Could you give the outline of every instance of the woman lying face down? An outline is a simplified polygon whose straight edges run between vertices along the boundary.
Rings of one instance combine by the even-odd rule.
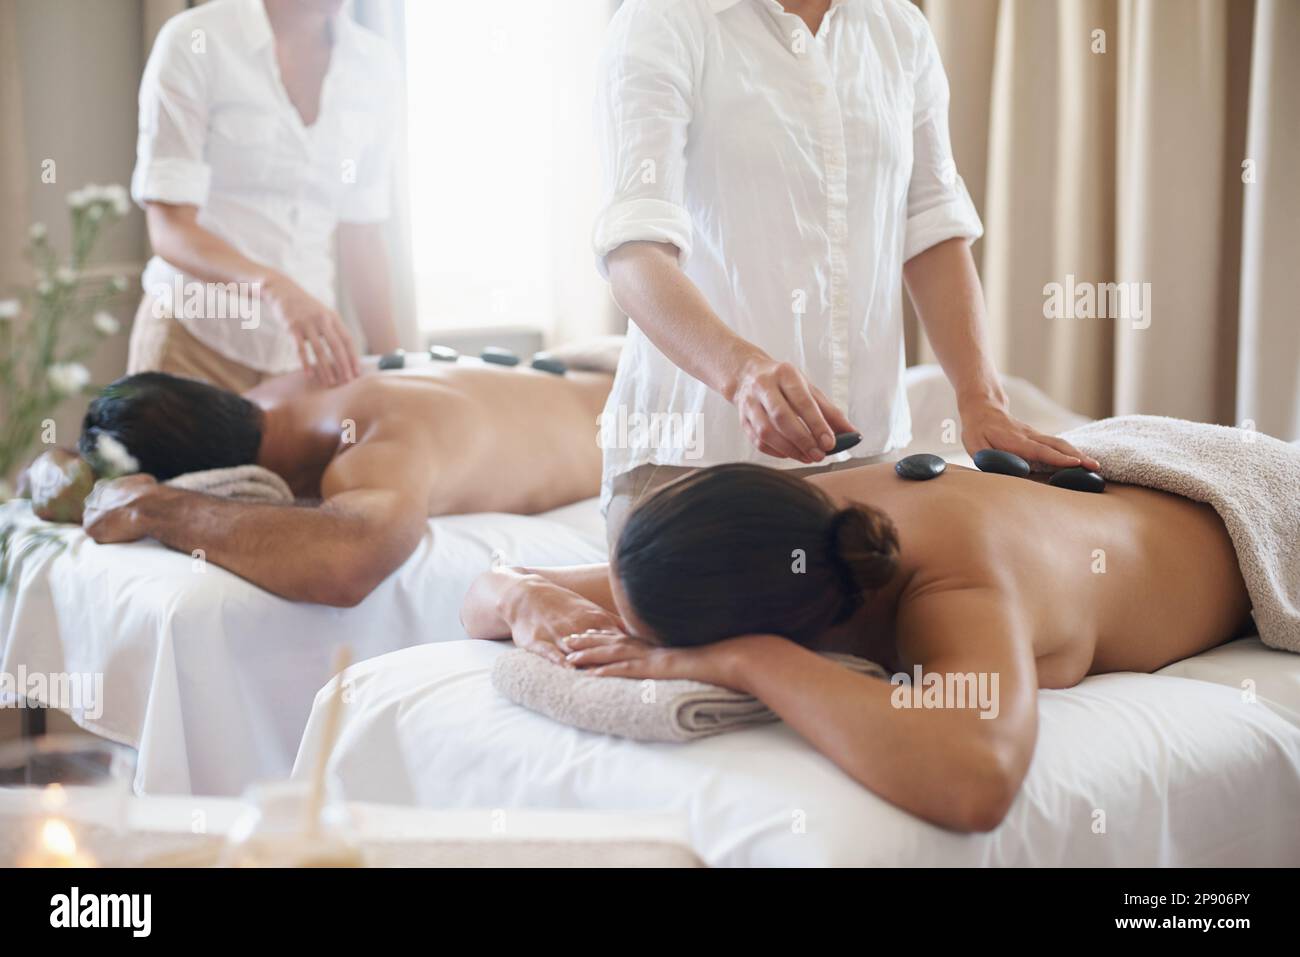
[[[937,824],[960,830],[990,830],[1004,818],[1026,773],[1036,739],[1036,689],[1071,687],[1089,674],[1116,671],[1149,672],[1239,635],[1249,625],[1249,602],[1228,534],[1213,508],[1165,493],[1113,483],[1102,496],[1073,492],[1037,482],[952,467],[936,482],[905,482],[885,463],[802,479],[755,465],[727,465],[701,470],[661,489],[636,507],[616,544],[612,564],[565,569],[499,569],[480,578],[467,596],[463,620],[472,637],[504,637],[564,665],[627,678],[691,678],[752,693],[855,779],[888,801]],[[832,651],[860,655],[921,683],[909,693],[894,683],[851,672],[818,653]]]

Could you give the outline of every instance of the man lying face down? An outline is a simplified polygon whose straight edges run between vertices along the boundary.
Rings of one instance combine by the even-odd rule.
[[[1070,688],[1092,673],[1152,671],[1238,636],[1250,626],[1251,604],[1232,542],[1214,507],[1148,488],[1113,484],[1102,494],[1083,494],[1037,482],[951,466],[939,481],[903,482],[888,463],[800,478],[750,464],[704,468],[657,490],[632,511],[608,564],[564,569],[495,569],[478,578],[466,598],[461,617],[471,638],[505,638],[568,667],[633,679],[695,679],[754,695],[853,778],[881,797],[933,823],[959,830],[990,830],[1004,818],[1028,769],[1037,729],[1037,688]],[[848,670],[816,652],[845,652],[881,663],[891,673],[943,678],[940,694],[921,696],[925,680],[906,688]],[[1098,574],[1098,553],[1109,563]]]
[[[130,375],[109,385],[88,408],[80,440],[81,453],[91,459],[105,435],[119,442],[138,463],[141,472],[101,484],[86,502],[83,525],[95,542],[115,544],[150,537],[182,553],[202,549],[207,559],[284,598],[341,606],[358,604],[414,551],[431,515],[486,511],[537,513],[597,494],[602,464],[594,426],[610,387],[611,375],[575,371],[559,376],[526,368],[504,368],[464,359],[407,370],[365,375],[342,387],[303,391],[272,380],[242,396],[199,382],[159,373]],[[320,500],[316,507],[240,503],[159,484],[182,473],[258,463],[283,477],[297,498]]]

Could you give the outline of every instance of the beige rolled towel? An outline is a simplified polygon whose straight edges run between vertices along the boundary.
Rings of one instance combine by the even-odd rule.
[[[553,357],[562,360],[569,370],[607,373],[612,375],[616,372],[626,338],[622,335],[607,335],[585,339],[549,350],[549,354]]]
[[[1221,517],[1231,538],[1252,604],[1252,613],[1262,642],[1270,647],[1300,653],[1300,447],[1254,431],[1156,416],[1132,415],[1101,420],[1064,432],[1062,437],[1100,462],[1106,480],[1158,489],[1211,505]]]
[[[242,502],[276,504],[291,504],[295,499],[286,482],[277,474],[263,467],[251,464],[227,468],[207,470],[180,475],[164,483],[172,487]]]
[[[562,723],[584,730],[649,742],[683,742],[778,720],[776,715],[756,698],[740,692],[690,680],[648,680],[598,676],[561,666],[523,649],[513,649],[497,657],[492,670],[492,684],[506,699]],[[831,654],[825,656],[857,672],[884,678],[886,673],[876,664],[854,656]]]

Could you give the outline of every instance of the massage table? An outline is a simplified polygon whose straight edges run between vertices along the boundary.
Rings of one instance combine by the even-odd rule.
[[[1074,688],[1039,692],[1039,736],[1026,780],[1005,821],[992,833],[958,834],[923,822],[858,785],[783,723],[768,724],[687,743],[644,743],[573,729],[513,704],[496,693],[489,680],[492,663],[509,643],[465,640],[410,648],[356,665],[347,671],[349,696],[327,772],[346,799],[445,809],[484,807],[638,813],[670,810],[686,815],[693,851],[710,866],[1300,866],[1300,656],[1267,648],[1248,637],[1150,674],[1092,676]],[[295,775],[305,778],[319,749],[325,714],[336,687],[323,687],[304,736]]]
[[[407,562],[356,608],[339,609],[282,600],[210,563],[205,565],[150,541],[98,546],[74,526],[45,526],[59,541],[36,546],[11,571],[12,582],[0,588],[0,672],[103,674],[103,714],[68,711],[81,728],[138,750],[135,786],[140,793],[236,795],[254,781],[287,776],[317,690],[327,681],[336,647],[347,643],[357,661],[411,646],[466,638],[459,621],[459,605],[471,581],[495,560],[541,566],[604,561],[606,553],[603,521],[595,498],[539,516],[480,514],[430,519],[422,541]],[[934,452],[956,463],[971,464],[960,447],[943,443],[958,420],[954,395],[937,365],[906,370],[914,438],[908,452]],[[1024,380],[1006,381],[1014,413],[1044,431],[1058,432],[1087,421],[1057,405]],[[18,540],[39,524],[24,501],[0,504],[0,528],[16,528]]]
[[[408,649],[350,668],[339,736],[329,767],[330,778],[348,798],[448,809],[489,805],[602,812],[679,811],[688,819],[692,849],[707,865],[906,866],[1300,866],[1300,656],[1267,648],[1254,637],[1240,639],[1150,674],[1093,675],[1072,689],[1040,691],[1038,740],[1026,780],[1004,822],[990,833],[960,834],[935,827],[887,803],[855,782],[782,723],[774,723],[684,744],[647,744],[570,728],[507,701],[491,686],[490,669],[508,643],[463,640]],[[957,410],[932,371],[914,370],[909,390],[916,440],[908,451],[932,451],[958,463],[965,457],[931,441]],[[1045,431],[1058,431],[1072,424],[1019,385],[1013,387],[1013,410]],[[337,688],[324,687],[308,724],[295,774],[302,776],[320,747],[324,714]]]
[[[484,514],[431,518],[415,553],[356,608],[337,608],[292,602],[273,595],[214,565],[201,565],[152,541],[101,547],[74,526],[58,530],[59,542],[35,546],[12,573],[14,581],[0,589],[0,672],[103,674],[103,714],[68,711],[79,727],[138,750],[135,786],[138,793],[237,795],[254,781],[284,777],[290,769],[314,693],[328,679],[335,648],[346,643],[357,661],[426,641],[465,637],[459,625],[459,605],[472,579],[496,560],[547,565],[604,560],[604,528],[595,498],[539,516]],[[25,501],[0,505],[0,528],[12,522],[19,530],[39,524]]]

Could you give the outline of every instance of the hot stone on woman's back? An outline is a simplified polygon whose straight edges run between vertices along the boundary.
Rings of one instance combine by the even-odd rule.
[[[900,459],[895,466],[896,473],[901,477],[908,480],[921,481],[935,478],[944,472],[946,468],[946,462],[938,456],[927,453],[918,453]]]
[[[974,463],[980,471],[1023,478],[1028,477],[1031,470],[1027,461],[1020,457],[1011,453],[995,449],[982,449],[973,456]]]
[[[1096,493],[1104,492],[1105,486],[1105,479],[1097,473],[1081,467],[1070,467],[1057,472],[1049,479],[1049,484],[1056,487],[1085,492]]]

